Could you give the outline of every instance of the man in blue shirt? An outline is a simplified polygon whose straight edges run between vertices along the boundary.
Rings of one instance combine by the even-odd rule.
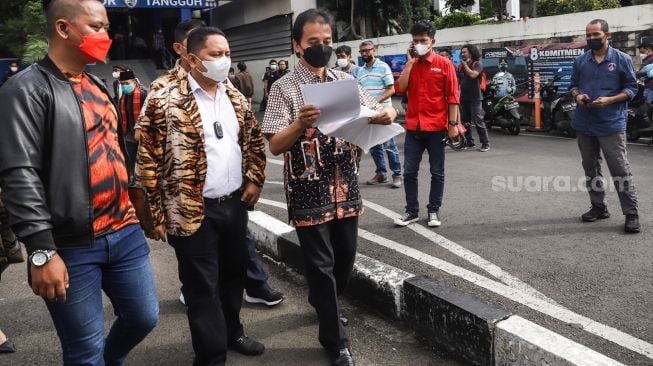
[[[594,19],[586,26],[586,35],[589,51],[574,60],[571,83],[571,91],[578,105],[572,124],[577,133],[577,141],[580,151],[592,207],[589,211],[582,215],[582,221],[590,222],[610,217],[605,201],[605,190],[601,168],[601,151],[602,151],[617,190],[623,214],[626,216],[624,230],[630,233],[640,233],[636,192],[626,154],[626,142],[625,131],[627,119],[627,102],[634,97],[637,86],[633,64],[629,56],[609,46],[608,40],[610,36],[608,23],[601,19]]]
[[[372,97],[376,98],[379,103],[385,107],[392,108],[391,98],[395,91],[394,86],[394,80],[391,69],[388,64],[375,57],[375,47],[372,41],[367,40],[361,43],[359,51],[365,63],[359,70],[357,75],[360,85],[367,90]],[[391,139],[382,144],[376,145],[370,149],[370,153],[376,165],[376,175],[366,182],[367,184],[374,185],[387,182],[387,172],[385,164],[384,151],[387,153],[389,166],[392,171],[392,175],[393,179],[392,184],[392,188],[400,188],[402,184],[401,166],[399,152],[393,137]]]
[[[351,56],[351,48],[346,45],[342,45],[335,49],[335,53],[337,58],[336,62],[337,66],[335,69],[341,71],[347,72],[356,78],[359,71],[360,67],[356,65]]]

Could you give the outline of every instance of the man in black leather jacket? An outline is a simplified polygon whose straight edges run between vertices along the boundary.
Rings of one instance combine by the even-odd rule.
[[[99,79],[84,72],[86,63],[104,61],[110,45],[107,14],[101,2],[94,0],[53,0],[46,3],[49,48],[47,57],[9,80],[0,90],[0,171],[0,186],[12,229],[25,244],[30,255],[30,283],[35,294],[44,298],[62,344],[64,365],[121,365],[130,350],[140,342],[158,322],[158,304],[149,257],[149,249],[128,196],[124,141],[119,124],[119,115],[106,88]],[[111,299],[117,318],[105,340],[102,290]]]

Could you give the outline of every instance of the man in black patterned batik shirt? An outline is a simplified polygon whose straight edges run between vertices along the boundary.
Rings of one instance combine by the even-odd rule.
[[[320,83],[353,78],[350,74],[326,68],[331,55],[333,21],[329,15],[311,8],[298,16],[293,28],[293,42],[295,50],[301,57],[297,67],[272,85],[262,128],[268,139],[271,152],[276,155],[284,153],[285,186],[290,220],[296,226],[306,266],[306,276],[309,287],[309,301],[316,309],[319,320],[319,340],[329,354],[333,365],[353,365],[349,341],[339,317],[337,296],[344,291],[354,264],[357,244],[358,217],[363,209],[357,179],[358,174],[356,166],[357,147],[343,140],[327,136],[312,126],[319,118],[320,112],[314,105],[305,105],[299,85]],[[360,104],[380,112],[369,120],[372,124],[390,124],[397,115],[393,108],[384,109],[365,90],[360,90]]]

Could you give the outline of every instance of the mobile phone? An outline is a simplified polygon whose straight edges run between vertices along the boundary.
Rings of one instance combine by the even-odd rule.
[[[409,50],[410,56],[414,58],[417,57],[418,57],[417,50],[416,52],[415,47],[416,46],[412,45]]]

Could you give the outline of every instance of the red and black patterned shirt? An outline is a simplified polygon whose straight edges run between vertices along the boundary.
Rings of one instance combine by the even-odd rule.
[[[118,122],[116,110],[109,98],[92,80],[88,75],[83,74],[78,76],[67,75],[74,85],[74,89],[81,101],[87,136],[90,177],[91,181],[91,193],[94,217],[93,224],[94,236],[101,236],[120,229],[130,224],[139,223],[128,195],[128,178],[124,157],[119,145],[117,128]]]
[[[286,196],[290,221],[297,227],[318,225],[332,220],[357,216],[363,213],[363,205],[357,180],[358,174],[356,162],[357,152],[356,146],[341,139],[324,135],[316,128],[309,128],[284,155],[284,165]],[[321,83],[322,79],[299,63],[294,70],[272,84],[261,131],[268,136],[282,131],[297,119],[300,108],[305,104],[299,85]],[[380,110],[384,108],[359,85],[360,103],[374,110]],[[326,82],[354,78],[350,74],[340,71],[326,69]]]

